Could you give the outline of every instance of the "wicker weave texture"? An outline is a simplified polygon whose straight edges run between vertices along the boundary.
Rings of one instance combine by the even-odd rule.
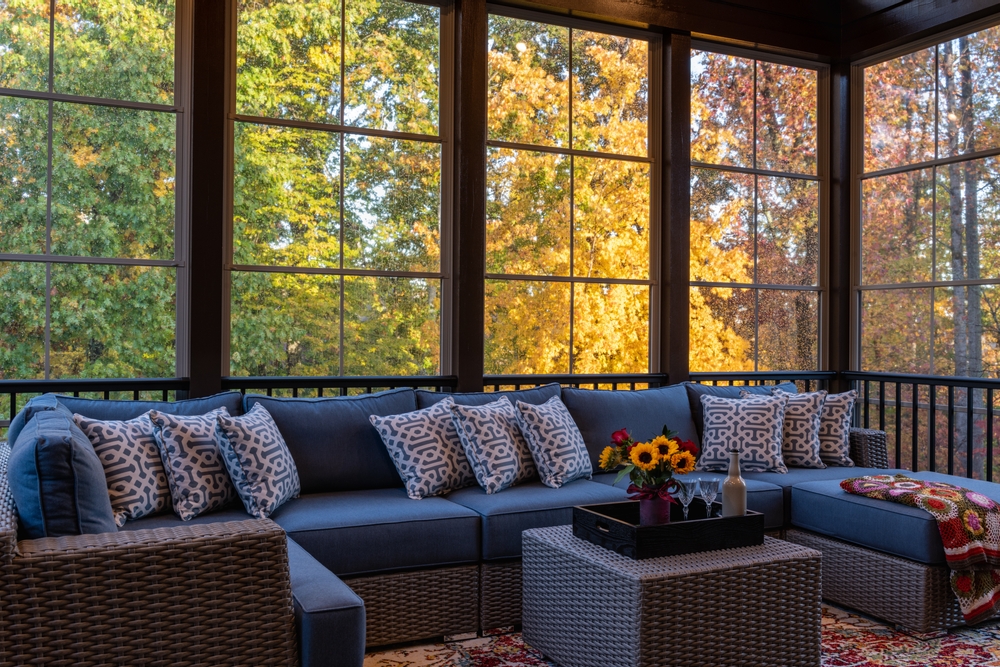
[[[888,469],[888,461],[887,434],[880,430],[857,428],[851,428],[849,435],[850,458],[857,467]]]
[[[488,562],[481,565],[480,585],[481,595],[480,628],[485,631],[520,625],[521,621],[522,593],[522,568],[521,559],[499,562]]]
[[[526,641],[563,667],[683,667],[769,665],[816,667],[820,664],[821,588],[820,552],[770,538],[760,546],[635,561],[574,537],[568,525],[523,532],[523,635]]]
[[[343,580],[364,600],[366,617],[366,646],[373,647],[479,631],[479,565],[469,565],[348,579]]]
[[[16,509],[11,491],[7,479],[7,471],[9,458],[11,450],[8,444],[0,442],[0,563],[9,562],[17,553],[17,518]]]
[[[865,613],[918,632],[934,632],[965,624],[960,609],[949,584],[950,572],[945,566],[930,566],[804,531],[791,529],[785,535],[789,541],[819,550],[823,553],[823,595],[829,601],[859,610]]]

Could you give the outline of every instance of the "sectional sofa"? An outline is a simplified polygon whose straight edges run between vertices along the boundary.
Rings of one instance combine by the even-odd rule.
[[[361,666],[365,648],[517,625],[520,621],[521,532],[525,529],[570,523],[573,506],[625,500],[624,484],[613,485],[615,473],[600,473],[596,460],[612,432],[626,426],[637,439],[652,438],[667,424],[684,438],[698,441],[701,395],[738,396],[742,387],[715,387],[689,384],[632,392],[578,390],[553,384],[506,394],[512,399],[538,404],[559,395],[581,430],[597,475],[553,489],[533,480],[489,496],[477,485],[423,500],[410,500],[369,416],[399,414],[430,406],[448,394],[404,388],[354,397],[297,399],[233,393],[179,402],[101,401],[50,395],[32,400],[12,422],[8,436],[16,449],[18,434],[34,416],[58,404],[93,419],[132,419],[151,409],[178,414],[202,414],[220,406],[238,415],[261,403],[279,427],[300,473],[301,496],[284,504],[267,520],[252,520],[238,503],[185,523],[170,512],[132,521],[116,533],[17,541],[17,512],[6,484],[6,445],[0,445],[0,618],[0,662],[26,660],[28,656],[128,654],[128,650],[218,656],[219,664],[239,664],[252,654],[255,664]],[[934,523],[906,507],[846,495],[837,483],[845,477],[886,472],[884,433],[854,430],[852,457],[873,467],[792,469],[786,474],[746,472],[749,508],[764,513],[766,530],[785,532],[796,541],[824,547],[824,566],[839,574],[876,563],[881,573],[903,569],[907,584],[943,573]],[[853,580],[839,588],[824,580],[825,597],[861,608],[888,585],[855,570]],[[942,621],[954,625],[954,598],[941,597],[931,615],[904,617],[918,630]],[[497,393],[450,394],[459,404],[480,405],[496,399]],[[896,594],[926,604],[924,588]],[[896,620],[893,604],[876,608],[889,620]],[[978,489],[1000,501],[999,485]],[[718,473],[695,473],[696,477],[723,477]],[[163,664],[185,664],[173,656]]]

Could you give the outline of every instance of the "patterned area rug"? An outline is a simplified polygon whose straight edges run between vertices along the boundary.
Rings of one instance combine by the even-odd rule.
[[[896,631],[874,621],[840,609],[824,605],[822,627],[823,667],[1000,667],[1000,623],[995,621],[934,636],[915,635]],[[523,642],[517,633],[438,644],[417,646],[370,654],[365,658],[364,667],[527,667],[536,666],[555,667]]]

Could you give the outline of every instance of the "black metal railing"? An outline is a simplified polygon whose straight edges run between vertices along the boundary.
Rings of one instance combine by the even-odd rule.
[[[554,383],[569,387],[580,388],[620,390],[633,390],[658,387],[668,384],[668,376],[664,374],[565,374],[561,375],[484,375],[484,388],[488,391],[516,390]]]
[[[453,391],[457,385],[458,380],[456,376],[410,376],[406,377],[388,376],[344,377],[339,376],[251,377],[223,377],[222,382],[223,390],[236,390],[242,393],[264,393],[269,396],[308,397],[341,396],[368,394],[378,391],[399,388],[421,388],[439,391]]]
[[[775,385],[787,382],[794,382],[800,391],[807,391],[828,390],[831,382],[835,380],[838,374],[833,371],[765,371],[763,372],[697,372],[689,374],[691,381],[703,384],[710,384],[717,386]]]

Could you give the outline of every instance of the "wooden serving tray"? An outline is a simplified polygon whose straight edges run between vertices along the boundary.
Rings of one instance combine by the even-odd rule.
[[[748,510],[745,516],[706,518],[706,505],[701,499],[695,499],[689,507],[689,519],[684,521],[681,505],[671,505],[671,523],[654,526],[639,526],[639,501],[632,501],[573,507],[573,535],[633,559],[641,559],[758,545],[764,542],[764,514]],[[722,504],[717,502],[713,504],[718,515]]]

